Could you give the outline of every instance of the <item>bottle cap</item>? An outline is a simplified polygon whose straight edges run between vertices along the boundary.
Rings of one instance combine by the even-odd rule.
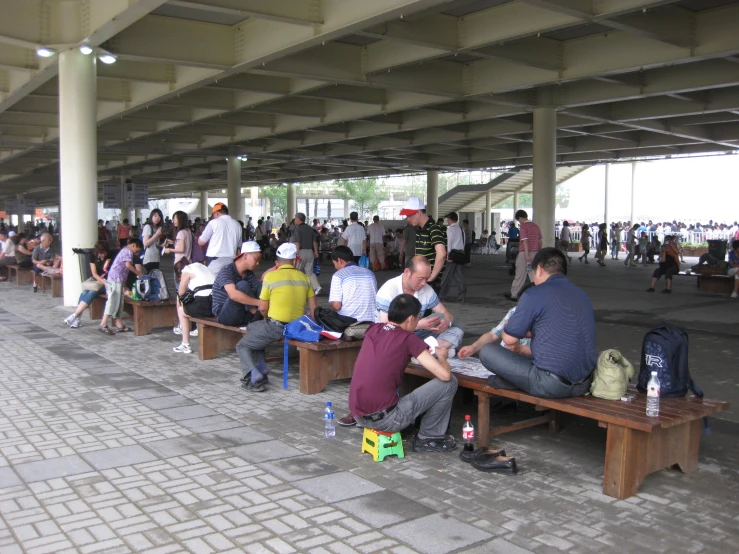
[[[651,374],[653,376],[657,376],[658,372],[656,371],[652,371]]]
[[[465,420],[467,421],[471,420],[471,416],[469,415],[465,415]]]
[[[332,402],[331,401],[327,401],[326,404],[327,408],[328,407],[332,406]]]

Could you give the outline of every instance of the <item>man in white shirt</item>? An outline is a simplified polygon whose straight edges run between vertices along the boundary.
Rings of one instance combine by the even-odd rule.
[[[329,300],[330,306],[341,315],[353,318],[360,322],[375,322],[377,282],[373,273],[368,269],[360,267],[353,261],[353,253],[347,246],[337,246],[332,252],[331,257],[336,271],[332,276]]]
[[[342,235],[341,245],[346,245],[352,250],[354,257],[354,261],[358,263],[360,257],[366,253],[367,242],[365,229],[358,221],[358,212],[350,212],[350,223]]]
[[[447,215],[447,260],[446,269],[443,275],[442,282],[439,292],[439,297],[443,300],[447,300],[447,296],[451,288],[456,285],[458,289],[457,301],[464,303],[467,290],[466,280],[463,271],[463,267],[466,261],[465,250],[465,241],[464,232],[458,224],[458,213],[452,212]]]
[[[15,251],[15,245],[9,233],[3,230],[0,233],[0,268],[2,268],[16,264]],[[7,280],[7,276],[0,276],[0,281],[3,281]],[[12,232],[14,237],[15,233],[11,231]]]
[[[384,227],[379,221],[379,216],[375,215],[373,219],[373,223],[368,226],[367,233],[369,236],[369,244],[370,260],[373,270],[381,269],[384,267],[385,259],[385,250],[383,242],[383,237],[385,233]],[[379,259],[379,267],[375,264]]]
[[[198,239],[198,243],[202,246],[208,245],[206,256],[206,263],[213,274],[217,275],[220,269],[231,263],[242,243],[242,229],[239,222],[230,217],[226,204],[219,202],[213,206],[213,217],[205,228],[202,234]]]

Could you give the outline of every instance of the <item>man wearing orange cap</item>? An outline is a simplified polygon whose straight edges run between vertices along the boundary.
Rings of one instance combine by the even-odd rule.
[[[240,224],[229,215],[228,207],[223,203],[219,202],[214,205],[211,219],[198,239],[198,244],[202,246],[208,245],[206,256],[206,264],[213,274],[217,275],[220,269],[231,263],[242,243],[242,229]]]
[[[447,257],[446,242],[446,234],[443,228],[434,222],[425,212],[425,206],[421,199],[416,197],[409,197],[399,215],[406,216],[408,224],[416,227],[415,248],[415,255],[421,255],[427,259],[432,269],[431,275],[426,282],[438,292],[441,285],[444,266]]]

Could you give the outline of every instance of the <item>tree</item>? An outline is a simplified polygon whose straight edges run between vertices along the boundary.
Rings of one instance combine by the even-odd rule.
[[[260,187],[259,194],[270,201],[270,214],[267,214],[273,216],[275,226],[278,226],[285,222],[287,217],[287,189],[285,186],[277,185],[271,185],[273,186]]]
[[[353,202],[354,209],[359,213],[360,220],[367,219],[375,214],[381,201],[386,200],[386,194],[383,186],[377,183],[377,179],[373,178],[368,179],[346,180],[336,181],[338,197]]]

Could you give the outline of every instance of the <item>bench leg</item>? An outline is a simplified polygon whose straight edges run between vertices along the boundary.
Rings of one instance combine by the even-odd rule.
[[[103,318],[106,301],[106,299],[99,297],[95,297],[92,302],[89,306],[90,318],[92,320],[99,320]]]
[[[175,305],[140,306],[134,303],[133,307],[134,329],[136,337],[150,334],[153,329],[162,327],[173,326],[177,324],[178,320],[177,313]]]
[[[235,348],[236,345],[243,336],[241,333],[236,333],[232,331],[209,325],[199,325],[198,336],[198,356],[200,360],[210,360],[215,358],[221,351]]]
[[[636,494],[647,473],[646,468],[648,433],[608,423],[605,469],[603,488],[603,494],[620,499],[624,499]]]
[[[478,416],[477,420],[478,430],[478,448],[488,447],[490,443],[490,405],[489,401],[490,395],[482,391],[476,391],[474,393],[478,398]]]
[[[52,292],[52,298],[58,298],[63,296],[63,279],[52,279],[52,284],[51,288]]]
[[[320,393],[326,386],[329,380],[327,360],[322,360],[324,353],[309,350],[305,350],[298,348],[300,355],[299,363],[300,381],[300,392],[307,395]]]

